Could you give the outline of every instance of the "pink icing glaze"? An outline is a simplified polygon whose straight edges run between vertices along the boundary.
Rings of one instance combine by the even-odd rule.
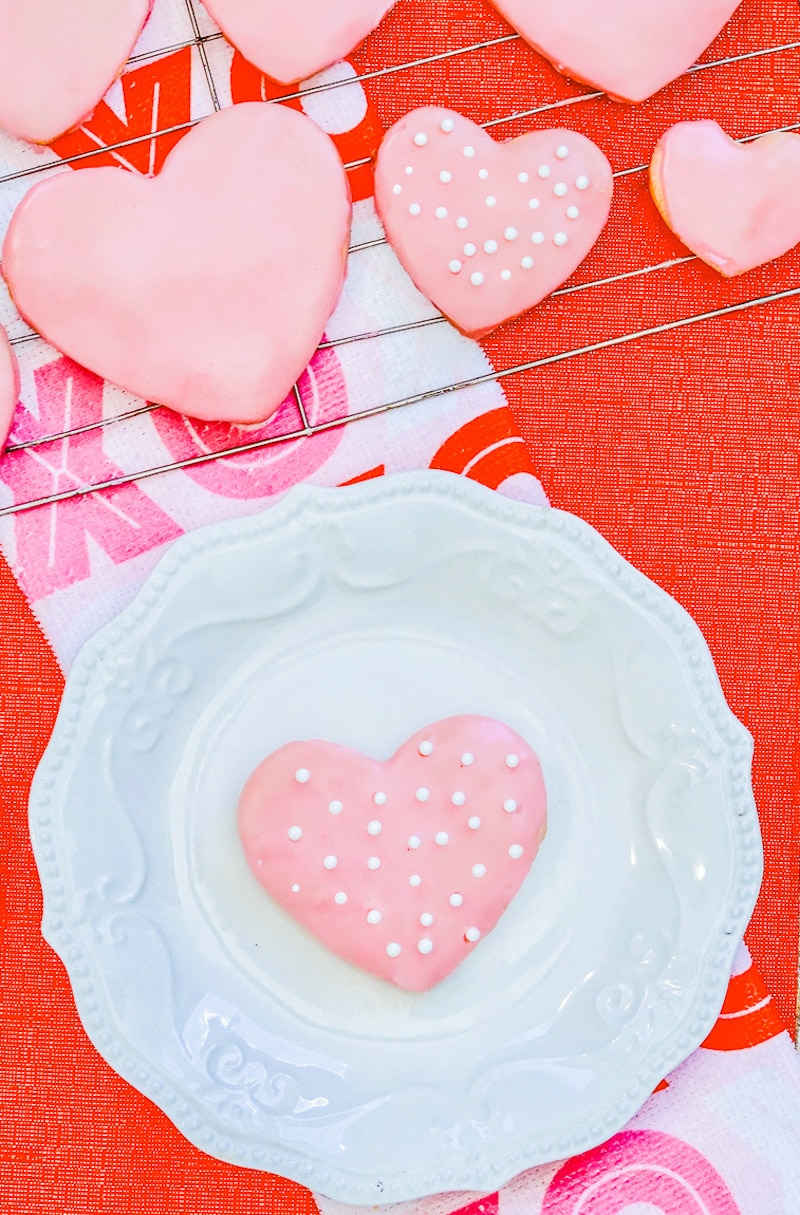
[[[0,326],[0,454],[2,454],[12,423],[19,395],[19,377],[17,361],[4,329]]]
[[[742,0],[556,0],[491,0],[497,8],[531,46],[552,62],[560,73],[593,85],[619,101],[641,102],[682,74],[714,39],[738,7]]]
[[[669,129],[658,144],[649,168],[652,194],[667,224],[695,254],[726,277],[738,275],[780,256],[800,242],[800,136],[784,132],[768,134],[748,144],[738,145],[712,120],[678,123]]]
[[[277,409],[311,358],[342,287],[351,208],[346,176],[332,140],[301,113],[278,105],[249,103],[221,111],[201,123],[175,147],[157,179],[141,178],[111,167],[57,175],[32,188],[14,215],[3,246],[2,269],[20,313],[54,346],[94,372],[140,396],[202,419],[253,422],[264,420]]]
[[[611,167],[602,152],[584,136],[569,130],[535,131],[500,144],[466,118],[445,108],[427,107],[412,112],[393,126],[380,147],[376,171],[376,204],[395,252],[420,290],[466,335],[480,336],[539,302],[572,273],[594,244],[608,217],[613,187]]]
[[[254,64],[273,79],[287,83],[305,78],[345,56],[375,28],[393,5],[394,0],[206,0],[206,8],[231,42]]]
[[[0,124],[12,133],[33,142],[48,143],[76,125],[89,114],[122,69],[148,16],[153,0],[115,0],[101,4],[96,0],[0,0]]]
[[[546,796],[539,761],[525,741],[503,723],[476,716],[459,716],[437,722],[415,733],[385,764],[321,740],[289,743],[263,761],[246,783],[239,803],[238,820],[243,848],[252,871],[271,896],[335,954],[408,991],[426,991],[451,973],[496,924],[530,869],[546,827]]]

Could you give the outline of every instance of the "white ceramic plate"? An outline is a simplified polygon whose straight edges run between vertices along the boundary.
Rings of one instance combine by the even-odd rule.
[[[160,1106],[195,1145],[221,1159],[286,1175],[335,1199],[358,1203],[398,1201],[440,1190],[491,1190],[524,1168],[583,1150],[610,1136],[639,1108],[657,1082],[704,1038],[721,1006],[732,956],[755,902],[763,859],[749,776],[752,740],[726,708],[706,643],[689,617],[584,523],[562,512],[523,506],[450,474],[419,472],[339,490],[295,489],[266,514],[197,532],[174,545],[131,607],[85,646],[69,679],[58,723],[31,792],[31,828],[46,899],[44,933],[69,969],[80,1017],[98,1050],[118,1072]],[[264,755],[294,738],[323,737],[385,759],[415,728],[460,712],[499,717],[528,739],[541,758],[549,795],[549,832],[527,880],[497,927],[453,975],[428,994],[406,994],[330,955],[271,902],[249,871],[237,841],[234,810],[245,778]]]

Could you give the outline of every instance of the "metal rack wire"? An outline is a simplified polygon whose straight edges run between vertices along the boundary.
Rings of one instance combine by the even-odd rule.
[[[245,442],[68,489],[0,508],[0,518],[169,473],[283,444],[395,410],[436,400],[449,394],[672,331],[800,295],[799,285],[585,344],[450,383],[351,413],[345,417],[310,424],[298,385],[293,389],[302,425],[287,432]],[[306,96],[425,67],[433,63],[475,54],[519,40],[513,33],[347,77],[287,92],[273,100],[280,105]],[[151,61],[185,49],[196,48],[208,87],[211,104],[216,111],[222,107],[207,48],[223,36],[218,33],[203,34],[192,0],[184,0],[193,34],[191,39],[131,57],[130,64]],[[146,403],[100,420],[9,445],[8,454],[68,440],[92,430],[106,430],[164,407]],[[670,269],[697,260],[690,254],[557,289],[551,298],[564,297]],[[203,120],[199,118],[59,159],[56,164],[66,166],[111,153],[121,157],[130,146],[182,133]],[[485,130],[577,106],[604,97],[600,91],[586,92],[483,122]],[[376,340],[415,329],[447,323],[442,316],[432,316],[369,332],[356,333],[321,343],[320,350]],[[710,71],[748,60],[788,53],[800,49],[800,42],[794,41],[694,65],[688,74]],[[55,166],[52,162],[0,176],[0,185],[39,175]],[[382,237],[350,246],[349,257],[386,243]],[[615,179],[646,172],[646,163],[615,170]],[[14,346],[42,340],[32,332],[11,339]],[[350,172],[369,163],[369,157],[350,162],[344,167]],[[739,140],[746,143],[768,132],[758,130]],[[770,130],[800,131],[800,122]]]

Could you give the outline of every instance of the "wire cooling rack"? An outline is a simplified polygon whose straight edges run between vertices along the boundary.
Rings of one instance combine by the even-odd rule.
[[[430,402],[451,393],[530,372],[551,365],[759,307],[800,294],[800,286],[791,286],[632,330],[513,364],[350,413],[346,416],[310,424],[298,384],[294,390],[301,425],[284,433],[262,437],[70,488],[0,508],[0,516],[12,515],[204,464],[292,442],[394,410]],[[350,77],[289,90],[272,100],[279,104],[350,85],[404,73],[421,73],[432,65],[484,54],[519,41],[519,35],[509,33],[355,74]],[[215,75],[210,49],[223,38],[218,31],[203,32],[208,19],[195,8],[194,0],[184,0],[192,37],[132,55],[130,68],[184,50],[195,50],[207,85],[211,108],[220,110],[222,89]],[[564,121],[578,107],[605,97],[600,91],[581,91],[548,103],[516,111],[481,123],[484,128],[499,131],[513,123],[516,134],[526,121],[550,113]],[[146,402],[103,419],[9,445],[7,453],[43,447],[96,430],[106,430],[163,407]],[[561,287],[549,298],[560,299],[661,272],[698,260],[689,254]],[[132,146],[182,133],[203,119],[197,118],[58,159],[54,164],[66,166],[112,153],[124,164],[124,152]],[[790,41],[695,64],[686,75],[711,72],[748,61],[800,52],[800,41]],[[447,323],[442,316],[432,316],[369,332],[353,333],[321,344],[319,350],[372,341],[419,328]],[[53,160],[0,176],[0,191],[27,178],[35,179],[54,167]],[[800,131],[800,122],[753,131],[739,138],[746,143],[770,131]],[[350,245],[349,258],[386,242],[379,238]],[[645,163],[614,170],[617,179],[645,173],[649,165]],[[10,339],[17,348],[43,340],[31,331]],[[365,157],[345,164],[349,173],[363,167],[371,158]]]

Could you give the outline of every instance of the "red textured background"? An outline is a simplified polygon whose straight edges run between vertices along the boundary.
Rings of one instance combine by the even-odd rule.
[[[692,613],[709,641],[730,706],[756,737],[754,785],[766,843],[766,878],[748,940],[786,1023],[794,1024],[800,867],[797,794],[799,416],[793,375],[800,302],[790,299],[510,377],[503,384],[552,503],[581,515]],[[26,796],[33,770],[49,735],[61,688],[59,673],[5,566],[0,569],[0,752],[3,967],[3,1189],[9,1186],[7,1207],[21,1212],[114,1213],[303,1212],[314,1206],[301,1187],[213,1162],[185,1143],[161,1112],[115,1076],[90,1047],[77,1021],[63,968],[39,937],[40,896],[26,830]],[[800,250],[731,283],[696,263],[553,299],[483,343],[496,367],[505,367],[800,285]],[[617,170],[644,164],[663,129],[679,118],[718,116],[732,135],[749,134],[800,120],[800,50],[693,74],[637,109],[597,100],[497,127],[498,138],[557,123],[577,128],[599,141]],[[369,93],[385,125],[418,103],[446,102],[481,122],[580,93],[531,52],[517,43],[372,81]],[[508,29],[484,0],[403,0],[353,60],[364,71],[503,34]],[[595,280],[686,253],[660,222],[647,194],[644,173],[620,178],[609,229],[572,281]],[[800,40],[800,12],[795,4],[747,0],[704,60]]]

